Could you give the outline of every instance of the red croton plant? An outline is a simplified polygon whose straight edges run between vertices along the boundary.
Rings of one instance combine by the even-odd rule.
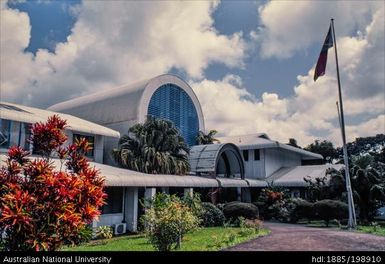
[[[58,250],[63,244],[76,243],[79,233],[100,214],[99,208],[105,203],[106,194],[103,192],[104,180],[96,169],[91,167],[84,155],[91,147],[85,138],[66,147],[62,147],[67,138],[64,132],[67,122],[54,114],[46,123],[37,123],[32,126],[31,131],[34,151],[42,157],[33,159],[27,157],[31,154],[16,146],[11,147],[8,152],[8,157],[0,171],[0,234],[3,234],[2,244],[3,250]],[[55,153],[61,161],[62,166],[55,167],[51,158]]]

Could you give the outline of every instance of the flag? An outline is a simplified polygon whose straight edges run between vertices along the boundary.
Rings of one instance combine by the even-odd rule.
[[[319,56],[316,66],[314,74],[314,81],[316,81],[318,77],[322,76],[325,74],[325,70],[327,62],[328,49],[332,47],[333,47],[333,41],[332,36],[331,25],[330,25],[328,33],[326,37]]]

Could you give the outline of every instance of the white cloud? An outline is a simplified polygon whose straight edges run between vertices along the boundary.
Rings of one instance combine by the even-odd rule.
[[[342,144],[340,130],[337,121],[337,113],[336,106],[337,94],[336,87],[328,86],[330,82],[324,78],[324,85],[317,87],[315,85],[305,86],[312,82],[312,74],[298,78],[300,83],[295,89],[296,93],[293,98],[281,98],[275,93],[264,93],[260,99],[256,98],[243,88],[238,76],[229,75],[218,81],[206,80],[190,83],[198,97],[204,113],[206,130],[215,129],[222,135],[235,135],[265,132],[272,138],[286,143],[292,136],[297,139],[299,144],[304,146],[319,138],[331,140],[338,145]],[[351,141],[360,136],[368,136],[384,132],[385,120],[383,112],[383,98],[373,98],[358,103],[349,99],[345,100],[345,107],[348,115],[368,113],[375,118],[365,120],[356,126],[346,125],[347,140]],[[315,131],[321,131],[323,136],[315,136]],[[356,107],[353,111],[349,108],[352,104]],[[368,105],[374,105],[373,109],[368,109]],[[239,80],[234,83],[234,79]]]
[[[330,18],[335,18],[335,24],[337,36],[341,36],[350,34],[356,30],[364,30],[371,18],[371,14],[384,8],[384,3],[380,1],[282,1],[271,1],[262,6],[258,9],[261,21],[263,25],[253,36],[261,42],[261,55],[265,57],[271,57],[286,58],[291,56],[296,52],[306,50],[309,46],[315,42],[320,43],[324,40],[329,24]],[[319,29],[325,29],[320,32]]]
[[[221,35],[214,29],[212,15],[219,2],[195,2],[157,1],[153,2],[115,1],[111,4],[100,1],[84,1],[81,6],[73,8],[77,21],[66,43],[57,44],[54,54],[40,49],[35,56],[23,50],[29,45],[30,25],[27,14],[2,6],[1,13],[2,20],[1,81],[1,96],[5,100],[43,107],[82,94],[108,88],[165,73],[173,67],[184,71],[192,78],[202,78],[203,70],[212,62],[222,63],[230,67],[239,67],[243,65],[245,45],[240,32],[229,36]]]

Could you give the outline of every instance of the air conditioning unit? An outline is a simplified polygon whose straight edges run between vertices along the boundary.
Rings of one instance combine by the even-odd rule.
[[[121,223],[119,224],[115,224],[114,227],[114,234],[117,235],[123,234],[126,233],[126,223]]]

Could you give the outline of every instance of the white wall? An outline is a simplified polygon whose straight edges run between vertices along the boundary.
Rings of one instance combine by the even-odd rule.
[[[114,160],[111,153],[113,149],[118,147],[118,144],[119,138],[106,137],[104,141],[103,162],[105,164],[116,166],[118,165]],[[105,126],[112,129],[117,131],[120,132],[121,136],[128,133],[128,129],[135,124],[137,124],[137,120],[130,120],[132,121],[117,122],[119,123],[102,124]]]
[[[264,153],[265,171],[266,176],[264,177],[268,177],[279,169],[283,167],[301,166],[301,157],[299,154],[282,149],[276,148],[272,148],[270,149],[264,149]]]
[[[245,178],[254,179],[259,179],[264,178],[264,166],[263,159],[264,153],[263,155],[263,150],[260,150],[260,160],[254,160],[254,149],[248,149],[249,157],[248,161],[244,161],[245,169]],[[243,151],[244,149],[240,150],[243,158]]]

